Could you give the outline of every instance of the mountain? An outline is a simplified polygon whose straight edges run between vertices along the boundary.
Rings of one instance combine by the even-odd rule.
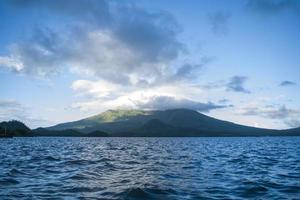
[[[124,136],[129,137],[127,136],[134,137],[175,137],[186,136],[182,134],[184,133],[189,133],[189,136],[191,136],[192,130],[178,127],[175,127],[171,125],[163,123],[163,122],[157,119],[151,119],[140,127],[126,132],[124,131],[119,132],[115,135],[120,136]]]
[[[132,110],[110,110],[94,116],[77,121],[59,124],[55,126],[47,128],[50,130],[59,130],[72,129],[79,130],[85,132],[89,132],[99,130],[103,130],[107,132],[112,132],[130,129],[140,125],[140,122],[146,122],[145,116],[151,115],[152,111]]]
[[[281,130],[280,132],[285,135],[289,136],[300,135],[300,126],[299,128],[295,128],[291,129]]]
[[[24,123],[14,120],[13,121],[1,122],[0,125],[0,135],[2,136],[6,135],[11,136],[30,136],[30,128],[25,125]]]
[[[103,131],[109,134],[109,136],[162,136],[171,137],[176,136],[180,137],[185,136],[268,136],[291,135],[300,135],[300,129],[282,130],[284,131],[257,128],[240,125],[233,123],[216,119],[205,115],[193,110],[185,109],[173,109],[169,110],[148,111],[138,110],[109,110],[103,113],[77,121],[59,124],[46,129],[51,130],[61,130],[72,129],[83,133],[87,133],[95,131]]]
[[[0,122],[0,137],[13,137],[11,136],[18,137],[25,137],[40,136],[53,137],[51,136],[60,137],[106,137],[109,135],[108,134],[102,131],[96,131],[85,133],[83,133],[77,130],[68,129],[60,130],[51,130],[44,128],[40,128],[34,129],[32,130],[23,123],[15,120],[11,121],[5,122]]]
[[[49,137],[53,136],[58,137],[104,137],[108,136],[108,134],[104,132],[100,131],[94,131],[90,133],[83,133],[76,130],[71,129],[59,130],[51,130],[43,128],[38,128],[33,130],[32,129],[31,134],[34,136],[40,136],[40,137],[44,136]]]
[[[142,110],[109,110],[98,115],[72,122],[64,123],[54,126],[46,128],[39,128],[31,130],[24,124],[18,121],[0,122],[0,136],[37,136],[90,137],[105,137],[109,136],[116,137],[186,137],[213,136],[300,136],[300,128],[289,129],[285,130],[279,130],[263,129],[240,125],[233,123],[216,119],[202,114],[196,111],[187,109],[173,109],[169,110],[146,111]]]

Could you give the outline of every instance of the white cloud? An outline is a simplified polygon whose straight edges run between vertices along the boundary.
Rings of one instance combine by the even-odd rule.
[[[173,85],[167,85],[147,88],[143,89],[136,87],[126,87],[128,86],[121,87],[110,83],[108,84],[102,81],[95,81],[95,82],[83,80],[73,82],[73,87],[74,91],[89,97],[85,100],[73,104],[73,108],[78,108],[84,111],[91,111],[100,112],[107,109],[118,108],[152,109],[162,109],[183,108],[194,109],[203,112],[208,112],[213,109],[217,109],[227,107],[227,105],[213,103],[202,99],[194,100],[190,99],[190,97],[201,96],[201,89],[183,84]]]
[[[20,72],[24,67],[22,62],[21,62],[17,59],[13,57],[3,56],[5,57],[0,57],[0,67],[4,67],[10,69],[14,71]]]
[[[135,105],[139,108],[145,109],[149,109],[151,110],[156,109],[160,110],[169,109],[183,108],[195,110],[202,112],[208,112],[215,109],[219,109],[224,108],[229,106],[225,105],[220,105],[210,102],[199,102],[184,98],[180,98],[169,96],[152,96],[147,99],[134,101],[133,101]]]
[[[119,89],[120,88],[119,85],[113,84],[113,83],[102,80],[95,81],[83,80],[78,80],[72,83],[72,89],[79,93],[83,95],[87,95],[96,98],[100,98],[107,97],[113,93],[113,92],[117,92]]]
[[[106,97],[105,99],[112,97],[116,98],[122,96],[126,96],[134,98],[144,98],[150,96],[159,96],[163,95],[168,96],[175,96],[179,98],[189,98],[201,96],[203,94],[201,88],[197,86],[193,86],[185,83],[179,82],[176,84],[170,83],[166,83],[162,85],[153,86],[149,87],[145,87],[138,85],[122,85],[107,81],[103,80],[89,81],[91,80],[77,80],[72,83],[72,89],[78,94],[89,97],[95,98],[102,98]]]

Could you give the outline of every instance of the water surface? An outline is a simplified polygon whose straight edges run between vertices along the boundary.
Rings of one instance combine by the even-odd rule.
[[[243,138],[238,138],[22,138],[0,139],[0,199],[153,199],[250,199],[299,199],[300,195],[300,137],[277,137]]]

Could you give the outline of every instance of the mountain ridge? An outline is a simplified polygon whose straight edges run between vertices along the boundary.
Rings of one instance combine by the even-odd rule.
[[[59,124],[46,129],[55,130],[74,129],[84,133],[95,131],[102,131],[106,132],[111,136],[151,136],[155,135],[174,136],[227,136],[269,136],[281,134],[299,134],[299,129],[283,130],[277,130],[251,127],[213,118],[193,110],[181,108],[176,109],[160,110],[149,110],[127,109],[109,110],[99,114],[83,119],[77,121]],[[152,121],[151,127],[147,127],[146,124]],[[169,134],[165,133],[169,129]],[[156,133],[154,133],[154,129],[156,129]],[[160,125],[161,129],[158,128]]]
[[[0,123],[0,132],[6,130],[11,136],[43,136],[50,137],[54,136],[65,137],[188,137],[243,136],[300,136],[300,127],[291,129],[279,130],[259,128],[242,125],[218,119],[205,115],[194,110],[178,108],[179,109],[157,110],[148,110],[128,109],[108,110],[100,114],[71,122],[58,124],[54,126],[43,128],[39,128],[31,130],[26,125],[21,122],[16,121],[4,122]]]

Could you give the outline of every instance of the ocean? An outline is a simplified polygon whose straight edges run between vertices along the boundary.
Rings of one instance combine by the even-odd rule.
[[[73,138],[38,137],[34,138],[0,138],[0,199],[92,199],[160,199],[164,200],[173,199],[183,200],[188,199],[300,199],[300,137],[222,137],[200,138]]]

